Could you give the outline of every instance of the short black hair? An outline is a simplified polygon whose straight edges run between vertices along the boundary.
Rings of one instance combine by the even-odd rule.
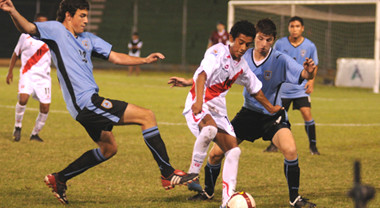
[[[269,18],[265,18],[258,21],[256,25],[256,31],[259,32],[260,32],[266,35],[273,35],[274,39],[275,39],[277,34],[276,27],[275,23],[270,19]]]
[[[41,17],[49,18],[46,16],[48,15],[46,15],[43,13],[37,13],[35,16],[34,20],[36,20]]]
[[[235,39],[240,35],[238,34],[243,34],[250,37],[254,38],[256,34],[256,31],[254,25],[250,22],[246,20],[243,20],[236,22],[233,26],[230,31],[230,35]]]
[[[302,18],[298,16],[294,16],[292,17],[291,17],[288,23],[288,26],[291,22],[298,21],[300,22],[302,26],[304,26],[304,22]]]
[[[64,21],[66,12],[69,12],[71,16],[74,16],[77,10],[79,9],[83,10],[85,9],[89,10],[90,8],[89,4],[87,0],[62,0],[60,3],[59,10],[58,8],[57,15],[57,21],[62,22]]]

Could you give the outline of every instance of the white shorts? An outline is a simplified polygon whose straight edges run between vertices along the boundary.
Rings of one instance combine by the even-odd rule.
[[[35,99],[41,103],[48,104],[52,103],[51,102],[51,80],[46,80],[46,79],[35,82],[32,81],[26,77],[21,77],[19,81],[18,90],[18,94],[26,94],[30,95]]]
[[[230,135],[234,137],[236,137],[233,127],[230,122],[227,116],[223,116],[219,114],[211,112],[208,110],[206,105],[205,104],[201,113],[195,116],[191,110],[184,114],[185,117],[187,122],[188,127],[195,137],[199,137],[198,136],[200,132],[199,127],[198,125],[203,118],[208,114],[213,118],[217,125],[218,129],[221,129],[226,132]]]

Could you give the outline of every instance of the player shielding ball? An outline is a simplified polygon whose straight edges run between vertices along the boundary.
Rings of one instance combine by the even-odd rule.
[[[28,34],[21,34],[18,41],[11,58],[9,69],[6,80],[7,84],[10,84],[13,80],[13,69],[18,58],[21,57],[21,61],[20,76],[18,86],[18,101],[15,107],[15,125],[13,133],[14,141],[18,142],[21,138],[22,122],[28,100],[30,96],[40,102],[40,111],[37,117],[36,122],[31,134],[30,139],[32,141],[36,141],[43,142],[43,141],[38,134],[44,126],[48,116],[49,108],[51,101],[51,79],[50,75],[51,55],[47,44],[39,40],[34,39]],[[37,14],[34,22],[43,22],[48,20],[47,17],[41,14]]]
[[[231,122],[238,139],[237,143],[241,143],[245,140],[252,142],[260,138],[271,141],[278,146],[284,157],[284,174],[287,180],[289,195],[289,202],[292,207],[313,207],[317,206],[299,195],[300,170],[298,162],[298,156],[294,139],[290,129],[290,125],[285,111],[281,110],[275,114],[269,111],[256,99],[252,98],[248,90],[244,87],[244,104],[242,108]],[[281,105],[281,98],[279,93],[282,83],[290,83],[299,84],[305,79],[312,79],[314,74],[315,67],[312,59],[307,59],[302,66],[290,57],[272,48],[277,33],[275,24],[269,19],[261,19],[256,25],[255,47],[247,50],[242,59],[248,63],[250,69],[262,83],[262,90],[264,94],[273,105]],[[208,163],[205,167],[205,189],[201,191],[196,195],[188,199],[190,200],[208,200],[213,198],[215,184],[221,169],[221,163],[224,156],[223,152],[220,147],[214,145],[209,153]],[[170,81],[175,86],[188,86],[193,84],[193,80],[186,80],[182,78],[173,77]],[[190,187],[195,187],[197,183],[192,183]]]
[[[30,23],[18,12],[10,0],[0,0],[0,8],[4,11],[9,13],[19,31],[30,34],[48,44],[52,52],[54,62],[57,68],[57,73],[64,99],[71,116],[83,126],[93,140],[99,147],[86,152],[60,172],[46,175],[45,182],[63,205],[68,203],[66,196],[66,182],[70,179],[99,164],[109,159],[117,153],[117,146],[112,131],[113,125],[121,125],[136,124],[141,126],[143,137],[153,156],[161,172],[162,187],[169,189],[177,185],[190,183],[197,178],[197,174],[187,174],[180,170],[176,170],[171,166],[164,143],[160,135],[154,113],[147,109],[122,101],[105,98],[98,95],[99,89],[94,79],[91,56],[101,57],[115,64],[130,65],[147,64],[165,58],[161,53],[154,53],[145,58],[135,57],[112,51],[112,45],[95,35],[84,30],[88,22],[89,3],[85,0],[62,0],[57,13],[57,21]]]
[[[320,155],[316,145],[316,133],[315,122],[311,113],[311,98],[310,96],[314,89],[314,85],[315,75],[314,78],[310,80],[304,80],[301,85],[299,85],[288,83],[284,83],[281,89],[281,96],[283,105],[288,112],[291,103],[293,103],[293,110],[299,110],[301,113],[305,123],[305,130],[309,140],[309,148],[312,155]],[[314,43],[302,35],[304,30],[304,24],[303,19],[297,16],[293,16],[289,21],[288,26],[289,36],[281,38],[275,43],[274,47],[275,49],[288,55],[294,59],[301,65],[307,58],[312,58],[316,66],[318,66],[318,56],[316,47]],[[277,147],[272,144],[267,147],[266,151],[271,152],[277,150]],[[315,74],[316,75],[318,67],[316,67]]]
[[[199,174],[201,168],[207,152],[210,142],[214,140],[226,158],[223,171],[223,188],[222,207],[225,207],[230,197],[234,194],[236,185],[237,178],[238,164],[241,150],[238,146],[234,130],[227,116],[226,102],[225,97],[231,87],[235,83],[245,86],[248,94],[258,100],[270,113],[274,113],[280,110],[281,106],[273,106],[266,98],[261,90],[262,84],[252,72],[245,60],[241,58],[253,42],[255,34],[255,29],[253,24],[247,21],[239,21],[233,25],[230,34],[230,45],[228,46],[219,43],[209,48],[206,52],[202,61],[193,78],[194,82],[186,100],[185,108],[183,112],[190,130],[196,138],[193,150],[191,165],[190,164],[189,173]]]

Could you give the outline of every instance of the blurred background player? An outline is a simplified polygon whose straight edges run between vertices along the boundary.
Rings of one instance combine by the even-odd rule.
[[[208,44],[208,48],[218,43],[222,43],[225,45],[227,45],[228,40],[229,36],[225,29],[225,25],[221,22],[219,20],[216,25],[216,30],[213,31],[209,39]]]
[[[40,111],[37,117],[36,122],[31,134],[30,140],[42,142],[43,141],[38,134],[44,125],[47,119],[49,110],[49,106],[51,102],[51,79],[50,75],[51,55],[47,44],[39,40],[34,39],[28,34],[22,33],[12,55],[10,63],[9,70],[6,80],[7,84],[10,84],[13,80],[13,69],[18,58],[21,56],[21,62],[20,75],[18,87],[18,101],[15,108],[15,125],[13,134],[14,138],[14,141],[20,141],[21,135],[22,122],[28,100],[31,94],[32,97],[40,102]],[[37,14],[34,22],[43,22],[48,20],[46,16],[42,14]]]
[[[128,44],[128,47],[129,51],[128,55],[135,57],[140,57],[141,53],[141,49],[143,45],[143,41],[139,39],[139,34],[136,32],[134,32],[132,36],[132,38]],[[129,66],[129,75],[132,75],[133,73],[133,69],[135,68],[136,75],[138,76],[140,73],[140,66],[138,65],[134,66]]]
[[[314,89],[314,85],[315,75],[314,78],[310,80],[304,80],[301,85],[289,83],[284,83],[281,88],[281,92],[282,104],[288,112],[291,103],[293,103],[293,109],[300,110],[305,123],[305,128],[309,141],[309,148],[312,155],[320,155],[316,145],[316,129],[314,120],[311,114],[311,100],[310,95]],[[293,16],[289,21],[288,26],[289,36],[279,39],[275,44],[274,48],[279,51],[284,53],[295,59],[300,65],[308,58],[313,59],[316,66],[318,65],[318,59],[317,50],[315,44],[303,36],[304,28],[304,24],[303,19],[297,16]],[[277,147],[271,143],[265,151],[269,152],[273,152],[277,151]],[[317,73],[317,67],[314,73]]]

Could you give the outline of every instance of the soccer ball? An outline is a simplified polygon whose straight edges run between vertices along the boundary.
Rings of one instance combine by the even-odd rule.
[[[256,204],[254,199],[249,193],[245,192],[238,192],[234,194],[233,194],[229,200],[227,204],[227,208],[256,208]]]

